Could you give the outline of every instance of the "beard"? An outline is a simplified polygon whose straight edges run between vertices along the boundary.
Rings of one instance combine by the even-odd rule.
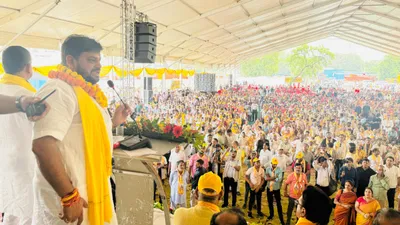
[[[97,71],[99,71],[99,69],[95,68],[89,72],[85,70],[78,64],[77,70],[76,72],[82,76],[86,81],[94,85],[94,84],[98,83],[99,79],[99,76],[95,77],[90,75],[93,73]]]

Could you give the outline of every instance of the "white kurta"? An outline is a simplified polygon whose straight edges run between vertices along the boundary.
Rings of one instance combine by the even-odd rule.
[[[62,156],[66,172],[72,182],[73,186],[79,190],[81,197],[87,201],[86,175],[85,162],[84,140],[82,124],[77,98],[72,87],[66,83],[60,80],[49,80],[37,95],[42,97],[49,93],[55,89],[57,90],[53,95],[46,100],[50,104],[51,108],[46,117],[35,123],[34,130],[34,140],[46,136],[52,136],[58,140],[57,145]],[[65,222],[59,219],[59,215],[62,211],[62,207],[60,203],[60,198],[43,176],[39,168],[36,165],[34,181],[34,198],[35,200],[34,207],[33,221],[32,225],[65,225]],[[98,122],[104,122],[109,135],[110,145],[110,151],[112,151],[112,122],[106,110],[102,109],[93,98],[94,103],[101,109],[104,120]],[[84,218],[83,225],[89,225],[87,212],[84,208]],[[115,212],[113,212],[112,222],[109,224],[116,225],[117,223]],[[110,198],[112,198],[110,185]]]
[[[36,164],[35,157],[32,151],[32,134],[33,123],[29,121],[24,113],[13,113],[15,114],[0,115],[0,153],[1,157],[0,170],[0,212],[20,218],[31,218],[33,206],[33,192],[32,181],[34,174],[33,170]],[[33,96],[33,93],[22,87],[15,85],[0,84],[0,94],[11,96],[21,96],[19,95]]]

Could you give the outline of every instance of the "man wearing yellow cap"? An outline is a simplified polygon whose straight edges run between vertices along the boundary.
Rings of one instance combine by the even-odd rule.
[[[279,218],[282,225],[284,225],[283,213],[282,209],[281,200],[280,187],[281,189],[281,183],[283,179],[282,172],[281,168],[278,167],[278,159],[274,157],[271,161],[271,167],[267,167],[266,172],[267,190],[267,197],[270,215],[267,220],[272,220],[274,216],[273,202],[273,198],[275,198],[277,206]]]
[[[257,212],[258,216],[262,217],[264,216],[262,212],[261,211],[261,199],[262,193],[261,186],[262,188],[264,181],[265,183],[264,175],[264,171],[261,167],[260,161],[257,157],[253,159],[253,164],[254,166],[248,169],[246,173],[245,179],[248,184],[249,184],[250,188],[250,197],[248,209],[248,217],[253,218],[252,213],[252,208],[256,199],[257,202]]]
[[[292,164],[292,169],[294,172],[294,168],[297,163],[301,164],[302,166],[302,172],[306,174],[308,183],[310,180],[310,176],[311,166],[304,158],[304,153],[301,151],[296,154],[295,159]]]
[[[213,214],[220,212],[218,205],[219,200],[222,198],[222,185],[221,178],[217,175],[211,172],[208,172],[200,177],[196,191],[195,195],[198,196],[198,203],[196,206],[189,208],[180,208],[175,211],[174,218],[174,225],[196,225],[209,224],[211,220]]]

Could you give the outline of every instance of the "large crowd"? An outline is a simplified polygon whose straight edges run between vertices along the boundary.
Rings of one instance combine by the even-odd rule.
[[[273,221],[276,206],[280,224],[292,224],[296,219],[292,218],[294,209],[300,205],[299,201],[309,185],[314,185],[316,189],[333,199],[327,202],[328,207],[318,207],[312,210],[317,215],[313,222],[320,224],[328,224],[332,210],[335,224],[371,224],[379,209],[388,208],[400,209],[395,203],[400,196],[396,192],[400,183],[399,157],[400,131],[399,109],[400,98],[390,90],[344,89],[339,87],[297,86],[297,85],[273,87],[245,85],[222,89],[215,93],[200,93],[187,90],[161,93],[153,97],[153,103],[136,108],[141,117],[152,119],[157,118],[168,123],[190,126],[205,135],[203,148],[195,148],[182,149],[181,145],[173,149],[158,165],[162,178],[169,178],[171,212],[180,208],[189,207],[186,202],[190,197],[190,206],[195,208],[198,197],[196,193],[199,177],[209,171],[219,176],[223,185],[223,201],[217,203],[221,208],[232,207],[247,209],[247,218],[253,218],[253,207],[259,217],[263,217],[265,212],[269,213],[267,220]],[[284,217],[281,201],[283,195],[289,203]],[[237,205],[237,195],[244,195],[244,205]],[[267,201],[269,210],[261,209],[261,201]],[[191,189],[190,196],[186,196],[186,189]],[[311,184],[311,174],[315,178]],[[266,193],[266,200],[261,197]],[[246,191],[240,193],[241,188]]]

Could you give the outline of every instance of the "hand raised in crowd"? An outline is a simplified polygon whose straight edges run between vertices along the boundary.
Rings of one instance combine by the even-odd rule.
[[[63,212],[64,213],[60,214],[60,219],[64,221],[68,224],[69,223],[74,223],[78,220],[77,225],[78,225],[82,224],[83,220],[83,208],[88,208],[88,205],[86,201],[82,198],[80,198],[78,202],[75,203],[70,206],[64,206],[63,208]]]
[[[24,111],[26,111],[27,107],[30,105],[40,101],[42,99],[35,97],[23,96],[21,99],[21,106]],[[45,102],[42,103],[46,105],[46,110],[39,116],[28,117],[29,120],[32,121],[37,121],[45,117],[49,111],[51,107],[50,106],[47,102],[43,101]]]

